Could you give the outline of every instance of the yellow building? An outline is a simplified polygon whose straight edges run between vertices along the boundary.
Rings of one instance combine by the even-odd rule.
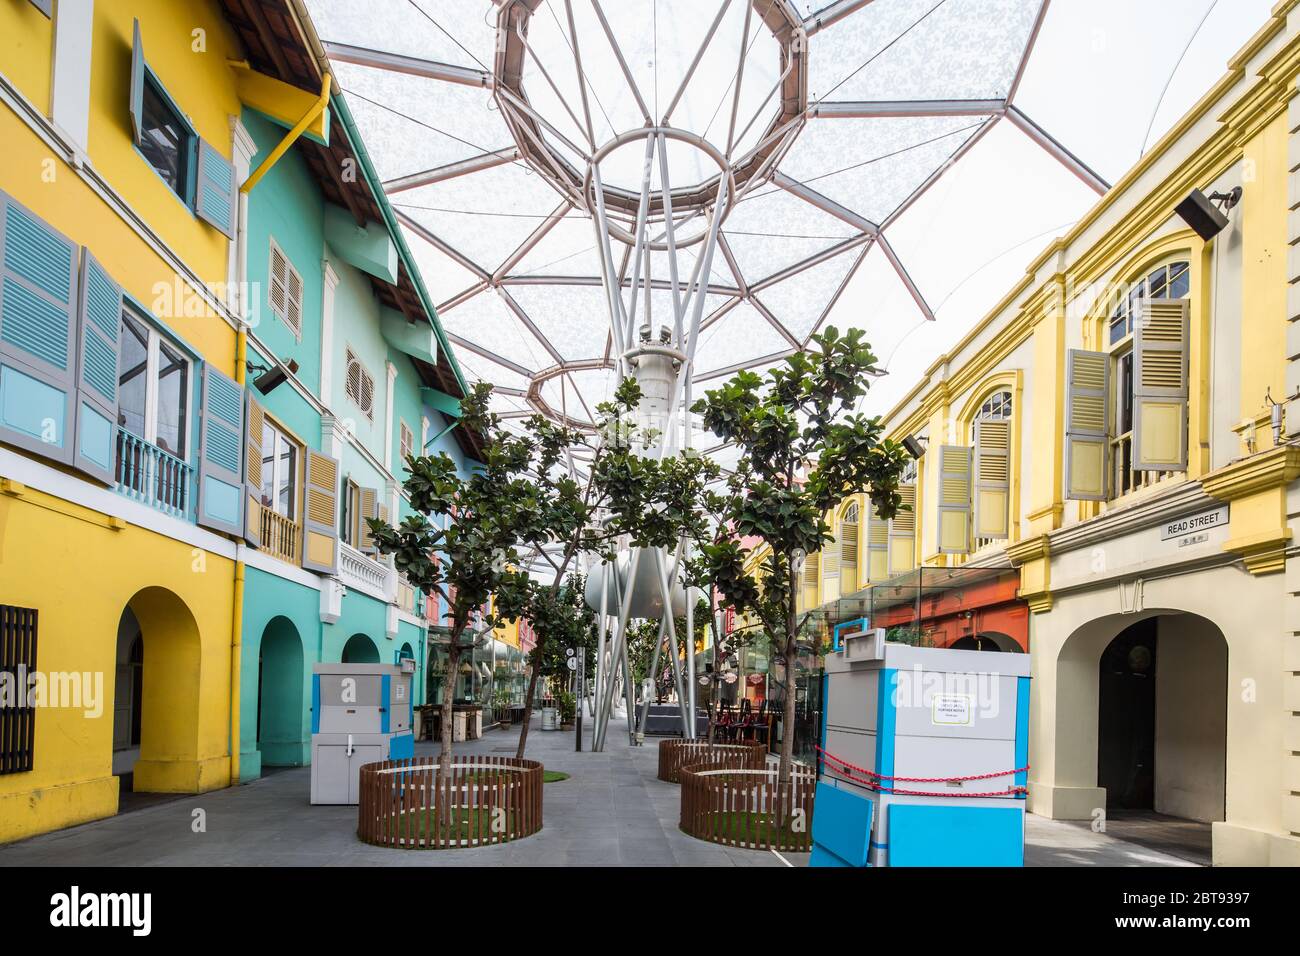
[[[120,736],[135,740],[134,790],[196,792],[227,785],[237,770],[239,728],[230,716],[237,697],[239,583],[236,566],[241,501],[243,341],[247,327],[235,304],[237,191],[232,160],[236,125],[245,101],[291,126],[315,97],[252,72],[219,2],[10,2],[0,4],[0,142],[5,146],[0,181],[0,613],[5,745],[0,765],[0,842],[112,814],[118,809],[120,777],[114,775]]]
[[[1216,864],[1300,865],[1300,481],[1300,261],[1300,8],[1285,0],[1193,109],[1062,237],[1031,262],[1026,275],[970,333],[935,361],[905,399],[884,418],[891,437],[916,436],[926,448],[903,492],[916,510],[889,523],[871,519],[862,500],[848,502],[832,517],[838,541],[806,566],[804,605],[814,606],[914,567],[1015,567],[1029,611],[1033,678],[1028,809],[1045,816],[1104,824],[1108,812],[1143,810],[1210,824]],[[1226,211],[1227,227],[1204,239],[1174,209],[1198,189]]]

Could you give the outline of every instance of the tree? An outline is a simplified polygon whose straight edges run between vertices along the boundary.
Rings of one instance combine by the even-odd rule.
[[[441,747],[436,792],[443,794],[452,754],[453,694],[460,654],[469,645],[463,638],[474,616],[495,596],[494,610],[484,620],[489,627],[515,617],[528,596],[529,578],[519,568],[517,541],[538,533],[540,508],[532,481],[527,476],[534,450],[532,441],[501,431],[486,408],[491,386],[477,385],[463,403],[459,427],[490,432],[482,465],[467,477],[459,474],[453,460],[446,453],[408,458],[410,473],[404,485],[413,510],[395,529],[377,518],[367,521],[376,547],[381,553],[394,555],[396,568],[418,589],[441,596],[448,606],[450,638],[447,670],[443,677]]]
[[[812,336],[810,349],[796,353],[763,377],[745,370],[695,403],[691,411],[703,416],[704,426],[741,449],[741,462],[728,482],[732,493],[714,539],[701,545],[702,572],[738,613],[752,613],[769,634],[785,675],[784,729],[778,779],[783,785],[790,780],[794,735],[796,641],[804,622],[797,618],[798,573],[803,560],[833,540],[825,514],[847,496],[868,491],[872,505],[883,519],[893,517],[902,504],[897,488],[907,458],[903,446],[883,437],[882,421],[852,412],[855,402],[866,392],[868,378],[880,372],[860,330],[850,329],[842,338],[832,325]],[[746,569],[750,551],[741,541],[754,536],[769,548],[753,569]]]

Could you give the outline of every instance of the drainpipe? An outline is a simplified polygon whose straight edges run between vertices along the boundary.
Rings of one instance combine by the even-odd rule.
[[[231,650],[230,725],[230,786],[238,785],[240,772],[241,726],[240,714],[241,698],[242,611],[244,600],[245,580],[244,543],[237,541],[233,596]],[[235,374],[235,381],[242,387],[246,380],[247,338],[246,326],[241,322],[237,332]]]
[[[241,193],[248,194],[262,178],[292,146],[310,124],[316,120],[328,107],[332,82],[331,73],[325,72],[322,79],[321,93],[318,99],[308,111],[243,183],[240,188]]]

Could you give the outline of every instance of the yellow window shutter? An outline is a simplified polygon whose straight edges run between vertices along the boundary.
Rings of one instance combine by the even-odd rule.
[[[866,551],[867,579],[869,583],[885,579],[889,576],[889,523],[878,515],[874,507],[868,502],[867,511],[867,546]]]
[[[360,492],[361,502],[361,511],[359,525],[359,544],[358,549],[364,553],[373,555],[377,553],[368,524],[367,519],[378,517],[378,498],[376,489],[363,487]]]
[[[911,570],[915,567],[916,495],[916,485],[910,484],[899,484],[898,490],[902,503],[895,517],[888,522],[888,575],[900,574]]]
[[[1100,501],[1106,500],[1108,487],[1110,388],[1110,359],[1107,353],[1068,349],[1066,368],[1066,413],[1064,495],[1065,499]]]
[[[337,542],[339,524],[338,489],[340,466],[339,461],[308,447],[304,452],[304,502],[302,564],[304,568],[324,574],[337,573]]]
[[[840,544],[840,556],[841,564],[840,585],[841,594],[851,594],[858,589],[859,510],[855,503],[845,510],[841,521]]]
[[[838,539],[827,544],[821,553],[822,575],[823,575],[822,598],[823,603],[838,599],[840,595],[840,547]]]
[[[244,538],[250,545],[261,546],[261,490],[263,482],[264,453],[262,442],[265,415],[263,408],[249,390],[246,397],[245,418],[245,483],[246,497]]]
[[[1187,467],[1189,301],[1185,299],[1139,299],[1136,304],[1133,339],[1133,469],[1141,471],[1181,471]]]
[[[1009,531],[1010,489],[1010,440],[1011,422],[1003,420],[977,421],[975,428],[975,489],[974,512],[975,536],[979,538],[1006,539]]]
[[[938,501],[938,536],[939,552],[949,554],[967,554],[970,548],[971,508],[971,449],[965,446],[945,445],[940,447],[940,481]]]
[[[818,603],[818,589],[820,570],[820,555],[815,553],[810,555],[806,558],[803,573],[803,600],[805,609],[816,607]]]

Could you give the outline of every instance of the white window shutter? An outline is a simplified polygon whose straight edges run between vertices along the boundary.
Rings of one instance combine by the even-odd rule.
[[[940,474],[938,508],[938,538],[939,552],[946,554],[968,554],[970,549],[972,496],[971,477],[971,449],[965,446],[945,445],[940,447]]]
[[[1133,471],[1181,471],[1187,467],[1188,441],[1188,377],[1189,299],[1147,299],[1136,302],[1133,339]]]
[[[1010,444],[1011,422],[1004,420],[980,420],[975,423],[975,467],[974,534],[976,538],[1005,539],[1009,536],[1010,490]]]
[[[1108,498],[1110,391],[1110,357],[1107,353],[1068,349],[1066,368],[1066,400],[1064,498],[1072,500],[1104,501]]]

